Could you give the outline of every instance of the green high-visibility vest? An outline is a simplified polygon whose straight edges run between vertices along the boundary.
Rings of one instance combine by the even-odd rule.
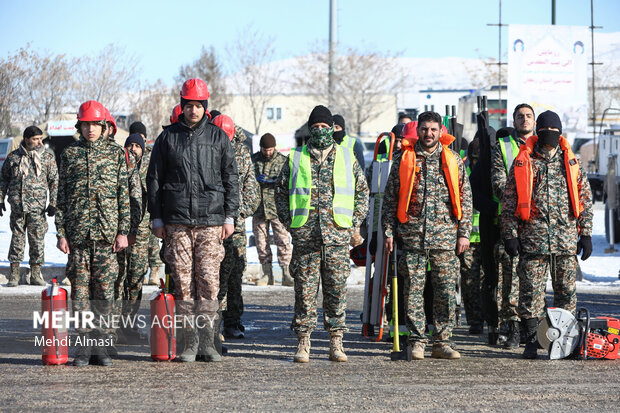
[[[506,136],[498,140],[499,145],[507,175],[508,175],[513,162],[517,155],[519,151],[519,146],[516,140],[510,136]],[[493,199],[498,203],[498,210],[497,214],[500,215],[502,210],[502,204],[500,199],[493,195]]]
[[[349,138],[349,134],[345,135],[342,141],[339,145],[342,147],[347,148],[354,157],[354,151],[355,139],[350,137]]]
[[[480,235],[479,224],[480,212],[473,207],[472,216],[472,230],[470,234],[470,243],[480,243]],[[470,176],[471,174],[471,167],[468,156],[464,161],[466,169],[467,175]]]
[[[289,205],[291,220],[291,228],[301,228],[307,221],[311,205],[312,173],[310,156],[305,145],[296,149],[293,154],[289,156],[290,177],[289,182]],[[340,227],[347,228],[352,227],[354,206],[355,188],[355,179],[353,173],[353,164],[351,152],[336,144],[336,155],[333,167],[333,182],[334,186],[333,207],[333,215],[335,223]]]

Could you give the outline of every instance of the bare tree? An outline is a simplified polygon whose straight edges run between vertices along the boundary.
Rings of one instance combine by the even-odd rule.
[[[227,92],[226,84],[224,80],[224,71],[213,46],[208,49],[203,46],[199,57],[193,63],[181,66],[179,69],[179,73],[175,80],[179,90],[186,79],[199,78],[203,80],[207,83],[210,93],[209,106],[217,109],[223,112],[230,101],[230,96]]]
[[[132,119],[139,120],[146,126],[148,135],[150,139],[155,139],[161,131],[162,125],[168,125],[171,112],[173,108],[179,101],[177,89],[166,86],[163,81],[160,79],[153,83],[148,83],[142,86],[134,102],[132,109]]]
[[[83,58],[75,75],[75,97],[77,102],[82,102],[88,100],[97,100],[103,104],[113,113],[123,109],[130,109],[131,103],[128,99],[128,93],[136,90],[138,70],[137,65],[138,60],[135,56],[127,54],[124,48],[109,43],[97,56],[88,56]]]
[[[398,54],[392,53],[366,52],[353,48],[348,48],[345,52],[336,57],[334,105],[331,109],[335,113],[341,113],[351,125],[350,129],[360,135],[364,123],[378,115],[383,107],[405,84],[406,76],[404,71],[397,63]],[[328,89],[328,54],[324,52],[316,52],[310,55],[298,58],[298,65],[293,82],[300,91],[310,91],[321,99],[327,101]]]
[[[494,57],[484,56],[481,55],[479,49],[475,49],[482,63],[481,65],[472,66],[464,62],[463,65],[470,78],[471,86],[478,89],[498,84],[499,78],[499,70],[501,70],[502,83],[507,84],[507,66],[505,65],[500,66],[498,63],[498,59]]]
[[[15,120],[25,123],[35,124],[48,121],[51,117],[61,112],[72,103],[70,94],[73,84],[70,68],[76,64],[77,59],[70,59],[63,55],[53,55],[47,52],[41,54],[30,49],[29,45],[0,62],[0,116],[2,120],[2,133],[11,134],[11,121]]]
[[[273,58],[275,50],[273,37],[269,37],[250,26],[246,26],[239,34],[234,45],[230,47],[232,66],[236,73],[232,78],[237,92],[248,97],[254,123],[254,133],[259,134],[262,121],[265,115],[265,108],[272,95],[279,91],[279,79],[282,71],[269,65]]]

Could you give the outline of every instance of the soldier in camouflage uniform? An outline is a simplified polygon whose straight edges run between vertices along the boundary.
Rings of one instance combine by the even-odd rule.
[[[470,237],[470,247],[459,256],[460,263],[461,285],[461,290],[467,321],[470,326],[469,330],[470,334],[483,334],[484,316],[482,308],[482,274],[480,244],[479,219],[479,213],[476,209],[472,209],[472,216],[473,225]],[[464,162],[468,176],[470,176],[471,172],[479,157],[479,140],[476,138],[469,144],[467,156]]]
[[[308,144],[293,151],[282,169],[275,197],[278,218],[290,231],[293,241],[293,250],[290,268],[294,279],[295,311],[291,327],[298,337],[298,345],[294,362],[309,362],[310,334],[316,328],[318,287],[321,282],[323,290],[324,325],[330,336],[330,360],[342,362],[348,361],[342,345],[342,338],[345,331],[346,281],[350,271],[348,244],[354,231],[360,226],[368,211],[368,188],[362,171],[354,157],[349,151],[336,144],[333,138],[334,127],[331,113],[325,106],[316,106],[311,113],[308,122],[311,135]]]
[[[277,179],[287,158],[276,150],[276,141],[274,136],[268,133],[262,136],[260,142],[260,151],[252,155],[252,159],[255,174],[260,185],[260,204],[253,217],[252,223],[259,260],[262,266],[264,276],[258,281],[256,285],[274,285],[272,266],[272,254],[270,245],[269,228],[273,230],[273,238],[277,248],[278,261],[283,273],[282,286],[293,286],[293,280],[290,275],[289,267],[292,249],[287,230],[277,217],[274,195]]]
[[[491,181],[494,199],[499,203],[498,216],[502,213],[502,200],[507,180],[508,173],[518,152],[518,147],[524,144],[527,139],[533,135],[536,122],[533,108],[527,104],[520,104],[515,107],[513,114],[514,129],[500,129],[497,134],[498,141],[492,152],[491,163]],[[515,349],[519,347],[520,333],[518,310],[519,278],[517,273],[518,257],[512,257],[507,254],[500,238],[495,246],[495,261],[498,266],[498,292],[501,304],[499,310],[500,320],[508,326],[508,335],[504,344],[506,348]]]
[[[174,293],[177,313],[184,317],[182,329],[185,347],[179,358],[183,362],[194,362],[198,356],[205,361],[222,361],[221,356],[215,347],[215,331],[218,324],[219,266],[225,254],[223,243],[234,231],[234,221],[239,211],[239,182],[234,150],[226,133],[209,121],[206,112],[209,94],[206,83],[199,79],[189,79],[182,85],[181,96],[182,113],[178,122],[164,129],[155,142],[147,174],[148,207],[152,222],[152,231],[159,238],[164,239],[165,262],[170,267],[175,286]]]
[[[472,226],[472,205],[470,185],[465,168],[459,155],[447,147],[455,138],[441,132],[441,116],[434,112],[423,112],[418,119],[417,130],[412,122],[404,126],[401,157],[393,165],[386,186],[383,209],[383,218],[386,252],[392,251],[395,235],[403,244],[403,253],[398,264],[399,273],[406,274],[405,283],[407,314],[407,325],[411,332],[414,359],[424,359],[425,335],[425,318],[423,292],[427,274],[426,269],[430,261],[430,276],[434,291],[433,309],[435,330],[432,336],[433,344],[432,357],[452,359],[460,358],[460,354],[449,346],[449,341],[455,317],[455,286],[459,264],[457,255],[462,254],[469,246],[469,239]],[[405,176],[409,182],[400,182]]]
[[[235,220],[235,228],[232,236],[224,240],[225,255],[220,267],[220,291],[218,295],[224,323],[224,337],[229,338],[244,338],[244,328],[241,323],[241,316],[243,312],[242,283],[242,277],[247,264],[246,251],[247,241],[245,223],[245,218],[251,216],[258,207],[260,200],[258,183],[255,176],[248,148],[244,143],[246,136],[242,128],[236,126],[223,129],[229,135],[235,154],[239,175],[239,185],[240,201],[239,216]],[[224,115],[219,115],[212,121],[218,126],[224,120],[230,125],[234,126],[232,120]],[[224,116],[228,119],[220,119]]]
[[[119,262],[119,276],[115,285],[115,297],[118,311],[123,315],[123,320],[127,320],[136,316],[139,309],[142,293],[142,284],[148,269],[148,246],[151,233],[149,216],[146,207],[147,194],[146,185],[146,175],[148,168],[150,154],[145,151],[144,140],[140,134],[132,134],[126,139],[125,148],[129,162],[129,188],[131,208],[131,227],[129,235],[129,247],[118,254]],[[141,341],[145,338],[140,334],[136,326],[122,326],[122,337],[129,342]],[[133,208],[137,204],[140,208]]]
[[[73,364],[79,366],[88,365],[91,353],[91,342],[98,364],[110,365],[111,361],[102,342],[109,339],[110,329],[99,323],[101,319],[110,318],[114,299],[114,283],[118,275],[117,253],[128,246],[127,234],[130,228],[130,209],[127,178],[127,163],[124,151],[117,145],[110,143],[103,135],[106,125],[105,108],[97,101],[87,101],[80,106],[76,128],[81,134],[80,139],[65,149],[61,156],[56,222],[58,247],[62,252],[69,255],[66,271],[72,287],[71,292],[73,312],[93,311],[95,330],[83,326],[77,329],[82,341]]]
[[[15,288],[20,280],[20,264],[23,258],[27,233],[28,235],[31,277],[31,285],[45,285],[41,272],[41,266],[44,262],[44,237],[48,228],[45,212],[50,216],[54,216],[56,209],[56,201],[58,185],[58,174],[54,156],[46,151],[41,143],[42,131],[35,126],[30,126],[24,130],[22,142],[18,149],[10,153],[2,165],[0,176],[0,217],[5,209],[4,199],[6,195],[11,208],[10,225],[12,236],[8,257],[11,268],[9,279],[7,286]],[[49,204],[46,209],[47,194],[49,190]],[[24,279],[22,283],[27,283]]]
[[[149,235],[148,251],[148,255],[150,274],[148,285],[159,285],[159,281],[163,264],[160,258],[160,244],[158,239],[151,232]],[[135,121],[129,127],[129,134],[139,133],[145,141],[144,160],[146,160],[146,165],[142,162],[143,168],[148,168],[148,160],[150,160],[150,155],[152,151],[151,147],[146,144],[149,144],[146,126],[141,121]]]
[[[576,255],[583,249],[582,260],[588,259],[592,251],[592,195],[585,171],[573,154],[566,139],[561,136],[562,126],[559,116],[548,110],[539,115],[536,124],[537,136],[531,136],[521,148],[510,171],[503,198],[502,229],[506,252],[512,256],[520,255],[517,273],[520,277],[519,314],[526,331],[527,340],[523,358],[537,358],[536,329],[539,321],[545,314],[545,300],[546,274],[550,270],[554,294],[554,305],[574,313],[576,308],[576,289],[575,284],[577,264]]]

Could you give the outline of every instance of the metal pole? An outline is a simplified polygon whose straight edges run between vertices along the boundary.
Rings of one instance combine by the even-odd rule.
[[[591,59],[592,81],[592,134],[594,147],[597,154],[598,154],[596,143],[596,114],[595,81],[595,74],[594,41],[594,30],[593,5],[593,0],[591,0]],[[598,156],[596,156],[595,161],[595,166],[598,171]]]
[[[554,0],[552,0],[552,19],[551,24],[554,25],[556,24],[556,1]]]
[[[501,72],[502,68],[502,47],[501,49],[502,41],[502,2],[503,1],[499,0],[499,22],[498,26],[499,34],[499,41],[498,54],[499,58],[498,69],[498,80],[499,78],[498,86],[498,90],[499,96],[498,94],[499,110],[499,127],[502,128],[502,76]]]
[[[335,61],[337,50],[337,0],[330,0],[329,27],[329,41],[328,84],[328,106],[331,108],[334,102],[333,98],[335,85],[335,77],[334,73],[335,67]]]

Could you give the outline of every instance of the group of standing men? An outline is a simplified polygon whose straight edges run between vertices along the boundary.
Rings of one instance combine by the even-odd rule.
[[[140,251],[148,250],[150,231],[164,242],[164,255],[173,279],[177,314],[203,319],[202,323],[184,323],[181,329],[185,344],[180,361],[221,361],[220,328],[223,319],[225,336],[243,338],[241,280],[246,263],[245,218],[251,216],[264,275],[258,284],[274,284],[268,227],[272,228],[277,247],[283,285],[294,285],[295,309],[291,327],[299,339],[294,362],[309,362],[311,332],[316,328],[318,287],[323,286],[324,325],[330,336],[330,361],[347,361],[342,341],[345,330],[346,280],[350,273],[349,246],[367,214],[369,194],[359,142],[346,136],[343,119],[323,106],[314,107],[308,119],[310,138],[306,144],[293,149],[287,158],[275,150],[275,138],[267,133],[260,138],[261,151],[251,156],[244,144],[245,134],[227,115],[208,113],[208,86],[199,79],[190,79],[183,84],[180,103],[149,154],[141,134],[130,134],[124,149],[110,140],[117,128],[107,109],[93,100],[81,105],[76,126],[81,138],[62,153],[58,177],[53,157],[40,148],[40,130],[26,128],[23,145],[9,156],[2,169],[0,215],[4,209],[4,195],[8,193],[12,216],[28,234],[46,230],[43,212],[56,217],[58,248],[69,256],[67,269],[74,312],[92,310],[98,318],[116,312],[136,315],[147,263]],[[516,132],[499,139],[493,153],[492,174],[493,193],[501,208],[497,213],[503,241],[496,246],[501,268],[502,318],[510,323],[509,347],[518,347],[519,318],[527,341],[524,357],[536,358],[535,329],[544,312],[544,291],[547,269],[551,271],[556,305],[575,312],[576,253],[583,249],[582,260],[590,256],[592,223],[591,196],[585,173],[561,133],[561,121],[554,112],[543,112],[535,123],[533,108],[519,104],[514,115]],[[477,160],[477,143],[472,141],[466,163],[449,146],[455,138],[442,131],[442,119],[436,112],[423,112],[416,121],[396,126],[398,146],[386,187],[382,218],[386,252],[401,248],[398,271],[404,278],[406,317],[414,359],[423,359],[426,341],[423,291],[427,276],[434,290],[432,310],[434,322],[432,358],[459,359],[460,355],[450,344],[455,312],[455,286],[460,263],[469,269],[478,259],[475,250],[464,260],[466,251],[478,242],[469,175]],[[108,337],[117,338],[118,332],[98,324],[94,330],[78,328],[83,340],[74,363],[110,365]],[[482,315],[474,294],[465,294],[469,320],[475,333],[481,333]],[[44,283],[36,269],[43,262],[42,249],[31,242],[31,265],[34,281]],[[11,263],[21,261],[24,245],[11,245]],[[489,325],[489,336],[496,334],[498,325]],[[23,177],[18,189],[11,176]],[[113,308],[124,296],[125,308]],[[49,205],[45,207],[46,191],[50,190]]]

